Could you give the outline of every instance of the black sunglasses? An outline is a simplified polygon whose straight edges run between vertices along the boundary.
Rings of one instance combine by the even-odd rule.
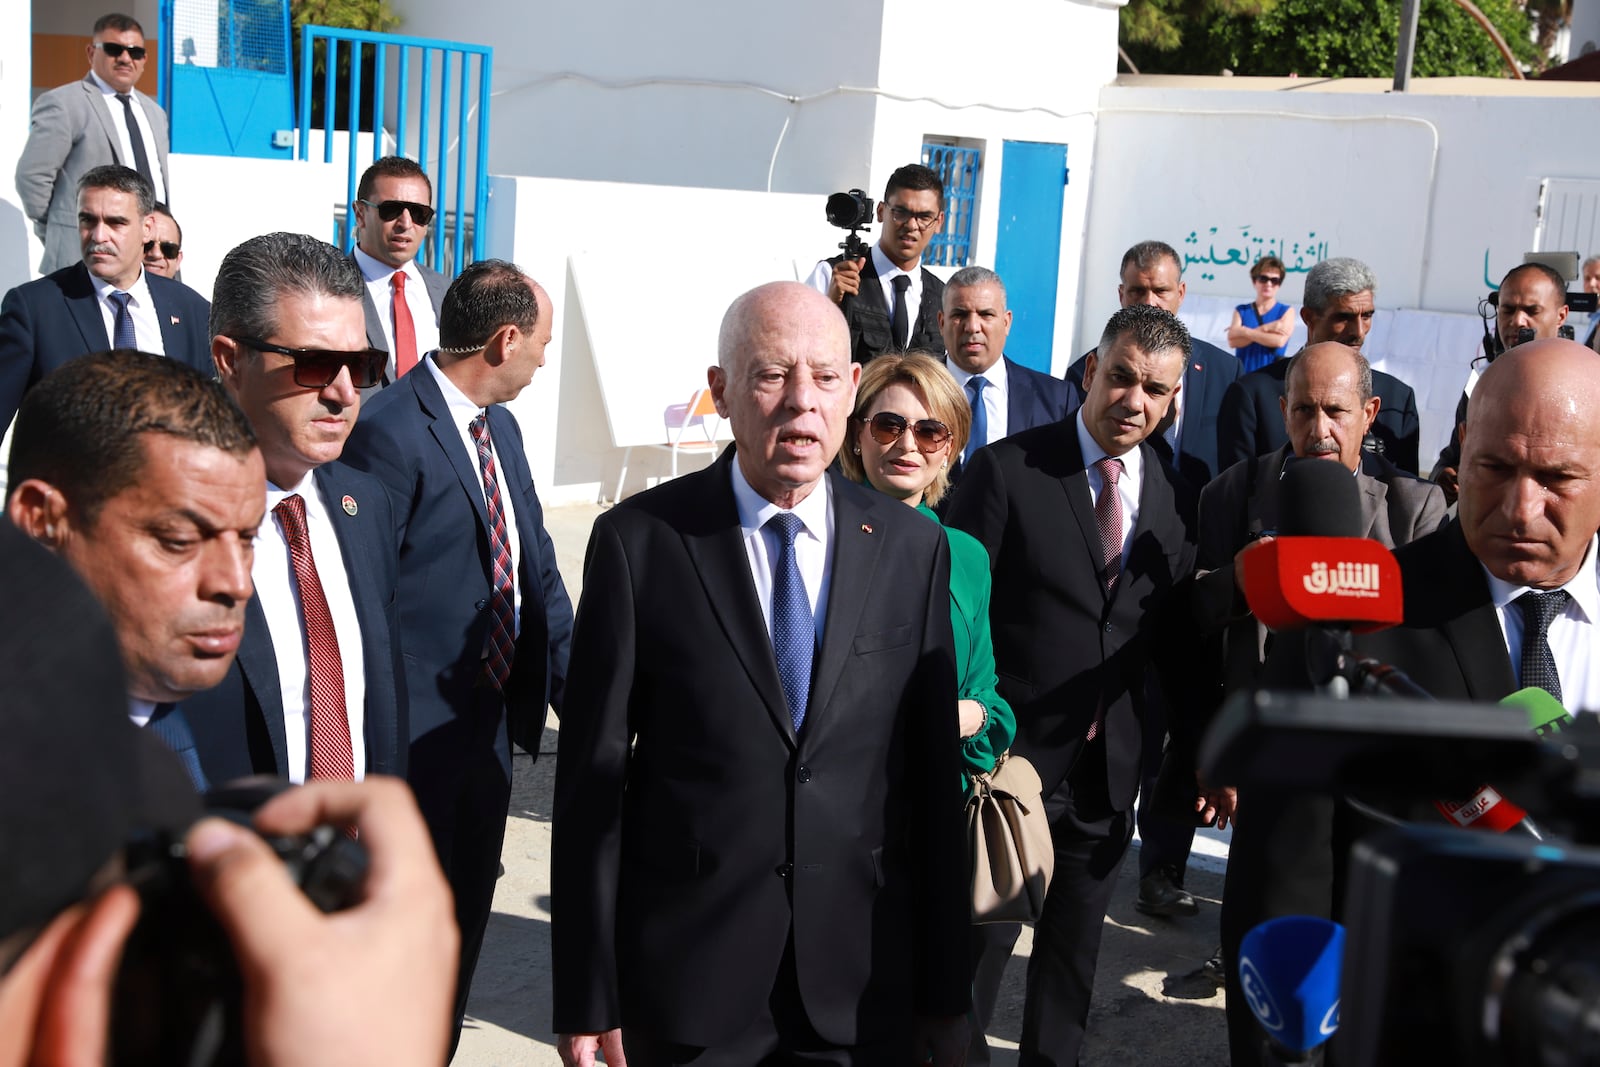
[[[341,369],[348,369],[353,387],[366,388],[379,384],[389,354],[381,349],[370,348],[354,351],[338,351],[290,348],[251,338],[236,338],[239,343],[261,352],[270,352],[290,357],[293,361],[293,380],[298,387],[320,389],[325,388],[335,381]]]
[[[936,452],[950,440],[952,435],[947,425],[940,421],[932,419],[923,419],[912,423],[902,415],[886,411],[877,413],[865,422],[874,441],[883,446],[891,445],[901,440],[909,425],[918,451],[926,453]]]
[[[427,226],[433,219],[436,210],[430,206],[413,202],[397,200],[388,200],[376,203],[364,199],[358,201],[376,210],[381,220],[387,223],[396,220],[403,211],[409,211],[413,223],[419,226]]]
[[[1264,275],[1255,277],[1255,281],[1272,285],[1277,286],[1282,284],[1283,280],[1282,276]]]
[[[95,42],[95,46],[102,50],[107,56],[113,59],[120,58],[125,52],[135,61],[143,61],[148,53],[144,46],[127,46],[114,42]]]
[[[175,260],[181,251],[181,245],[176,242],[172,242],[151,240],[144,243],[143,250],[145,255],[149,257],[158,245],[165,260]]]

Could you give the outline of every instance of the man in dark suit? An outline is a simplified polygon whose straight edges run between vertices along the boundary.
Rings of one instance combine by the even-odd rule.
[[[970,267],[957,271],[945,285],[938,321],[945,342],[947,367],[967,396],[973,412],[973,429],[966,449],[951,470],[952,485],[958,479],[962,462],[976,450],[1007,435],[1064,419],[1072,399],[1068,384],[1018,363],[1004,354],[1013,312],[1007,307],[1004,283],[996,273],[983,267]]]
[[[441,346],[418,370],[378,396],[365,408],[344,452],[345,461],[383,481],[396,508],[400,533],[399,608],[410,716],[410,780],[455,895],[462,950],[456,1009],[457,1034],[492,904],[512,782],[510,741],[537,755],[548,704],[560,710],[573,614],[545,527],[516,418],[504,407],[530,383],[551,337],[553,309],[546,293],[512,264],[486,259],[467,267],[449,289],[441,317]]]
[[[125,14],[107,14],[96,20],[88,53],[89,73],[82,79],[40,94],[31,108],[29,136],[16,165],[15,182],[23,209],[46,247],[39,271],[48,274],[73,264],[78,259],[77,194],[81,177],[99,167],[116,164],[135,170],[151,184],[155,201],[168,202],[168,118],[156,101],[134,87],[147,69],[146,42],[140,24]]]
[[[221,681],[238,648],[252,586],[250,571],[254,537],[262,519],[265,488],[262,458],[248,423],[217,382],[176,361],[136,351],[109,351],[73,359],[31,392],[19,412],[10,452],[8,514],[13,524],[69,562],[107,610],[115,627],[127,676],[127,711],[137,725],[148,726],[181,756],[196,787],[206,786],[184,710],[175,706]]]
[[[211,322],[216,373],[251,423],[265,459],[268,516],[257,539],[252,573],[255,589],[246,610],[246,628],[236,661],[221,685],[187,704],[202,764],[212,781],[257,772],[303,781],[314,778],[361,778],[367,773],[404,774],[408,739],[405,692],[401,679],[396,597],[397,531],[386,490],[378,480],[337,462],[359,409],[359,388],[375,380],[383,353],[366,347],[360,311],[361,279],[351,260],[332,246],[304,235],[276,233],[250,239],[227,253],[217,273]]]
[[[1307,275],[1301,316],[1308,328],[1307,345],[1336,340],[1359,350],[1372,326],[1377,279],[1369,267],[1354,258],[1335,258],[1318,262]],[[1288,361],[1279,360],[1242,377],[1226,391],[1218,421],[1218,454],[1223,467],[1277,450],[1287,443],[1279,411]],[[1413,388],[1391,375],[1374,370],[1373,393],[1382,402],[1366,446],[1413,476],[1419,471],[1420,422]]]
[[[1021,1038],[1021,1063],[1076,1064],[1086,1024],[1103,922],[1118,868],[1133,831],[1132,805],[1139,786],[1147,662],[1153,651],[1149,635],[1194,563],[1190,491],[1146,443],[1179,392],[1191,341],[1186,329],[1170,312],[1140,304],[1116,312],[1085,367],[1086,398],[1074,418],[1008,437],[974,455],[949,511],[947,522],[980,538],[993,562],[992,627],[1001,692],[1016,711],[1018,731],[1013,750],[1030,759],[1040,774],[1056,852],[1054,876],[1035,930]],[[990,926],[986,953],[1008,957],[1016,926]],[[980,989],[974,999],[993,1002],[993,991]]]
[[[825,471],[843,440],[857,379],[845,323],[825,298],[797,283],[774,283],[740,296],[724,319],[709,387],[737,442],[713,466],[631,498],[599,518],[590,543],[561,727],[552,842],[554,1013],[563,1063],[588,1063],[597,1047],[634,1065],[959,1063],[967,1039],[969,897],[963,843],[947,543],[939,528],[900,504]]]
[[[1543,687],[1573,713],[1600,706],[1600,583],[1596,577],[1597,531],[1600,526],[1600,426],[1591,415],[1600,403],[1600,366],[1592,351],[1571,340],[1532,341],[1497,358],[1478,383],[1465,427],[1457,520],[1396,550],[1402,574],[1405,617],[1401,626],[1355,638],[1355,654],[1397,666],[1439,700],[1495,701],[1522,687]],[[1235,826],[1225,897],[1224,938],[1231,954],[1248,928],[1275,915],[1308,914],[1338,918],[1349,846],[1369,826],[1333,796],[1312,794],[1282,795],[1252,789],[1239,798],[1247,816]],[[1275,688],[1306,688],[1306,669],[1300,641],[1275,642],[1262,681]],[[1238,1054],[1260,1051],[1245,1018],[1230,1016],[1230,1037]]]
[[[364,279],[363,311],[369,345],[389,353],[380,386],[394,382],[418,364],[420,358],[438,346],[440,309],[450,280],[415,259],[427,238],[434,215],[431,180],[415,161],[399,156],[386,156],[369,165],[359,181],[355,206],[357,245],[351,254]],[[367,398],[377,387],[363,393]]]
[[[853,361],[864,364],[883,351],[925,350],[942,357],[945,353],[938,321],[944,282],[921,265],[922,254],[943,223],[944,184],[935,171],[918,164],[909,164],[892,172],[876,214],[882,229],[878,241],[864,259],[849,259],[842,255],[820,262],[806,283],[838,304],[849,326]]]
[[[206,321],[210,305],[189,287],[143,270],[143,243],[151,238],[154,201],[149,183],[129,168],[111,165],[89,170],[78,185],[77,204],[82,261],[11,289],[0,303],[0,427],[10,422],[28,389],[53,370],[78,355],[115,348],[136,349],[177,359],[209,375],[211,371]]]

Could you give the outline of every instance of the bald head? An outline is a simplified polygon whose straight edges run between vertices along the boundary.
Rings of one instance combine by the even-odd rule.
[[[1380,401],[1372,395],[1371,368],[1358,349],[1343,343],[1330,341],[1309,345],[1293,358],[1286,375],[1286,394],[1280,401],[1290,442],[1297,456],[1336,460],[1354,472],[1359,467],[1362,443],[1378,411]]]
[[[793,507],[816,487],[842,442],[861,367],[851,362],[848,326],[838,308],[822,294],[796,282],[779,282],[758,287],[737,298],[724,316],[718,340],[718,365],[709,371],[709,384],[719,412],[730,421],[737,446],[737,460],[747,481],[764,498],[785,508]]]
[[[1462,442],[1459,514],[1469,546],[1492,574],[1513,584],[1546,589],[1559,588],[1576,573],[1600,524],[1600,423],[1593,415],[1600,407],[1600,355],[1569,339],[1536,340],[1507,352],[1491,364],[1473,392]]]

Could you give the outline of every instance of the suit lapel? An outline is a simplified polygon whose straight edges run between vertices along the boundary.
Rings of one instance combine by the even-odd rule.
[[[540,580],[539,533],[534,507],[528,488],[532,480],[525,453],[510,413],[499,404],[487,408],[490,431],[501,466],[501,490],[512,502],[522,558],[516,562],[516,574],[522,596],[522,612],[543,615],[543,588]]]
[[[1472,699],[1495,700],[1516,689],[1516,677],[1505,646],[1505,639],[1481,566],[1468,548],[1459,521],[1453,521],[1443,537],[1444,549],[1436,563],[1442,574],[1458,576],[1453,583],[1439,583],[1435,593],[1458,605],[1445,611],[1440,627],[1452,648]]]
[[[70,289],[64,288],[63,295],[69,312],[87,346],[86,351],[104,351],[110,347],[110,341],[91,280],[86,267],[80,262],[74,269],[73,282]]]
[[[834,521],[831,571],[823,639],[813,677],[807,729],[812,729],[811,717],[825,713],[851,652],[865,605],[871,591],[873,573],[882,548],[883,535],[871,533],[875,524],[869,520],[880,503],[840,477],[832,480]],[[892,506],[905,506],[891,501]]]
[[[1077,419],[1064,419],[1059,425],[1062,436],[1063,467],[1069,472],[1061,476],[1061,482],[1084,545],[1085,558],[1090,560],[1102,598],[1106,595],[1103,581],[1099,580],[1099,564],[1101,549],[1098,527],[1094,517],[1093,502],[1082,452],[1077,439]]]
[[[120,137],[113,123],[102,92],[91,77],[86,76],[82,83],[89,102],[90,110],[95,117],[97,125],[106,138],[110,152],[118,164],[132,168],[132,162],[123,158]]]
[[[180,316],[172,313],[164,298],[166,294],[160,284],[147,275],[147,287],[150,291],[152,306],[157,318],[165,353],[170,357],[184,361],[181,354],[188,352],[190,347],[186,342],[187,333],[195,328],[195,324],[184,324]]]
[[[1039,424],[1031,416],[1037,401],[1032,381],[1025,375],[1018,373],[1017,364],[1003,356],[1006,365],[1008,433],[1015,433],[1024,428]]]
[[[730,466],[735,454],[731,446],[703,476],[706,490],[697,510],[711,520],[683,535],[686,551],[699,573],[709,601],[729,643],[763,701],[770,718],[792,748],[795,744],[795,736],[777,667],[769,631],[755,592],[732,491]]]
[[[1363,532],[1362,536],[1388,544],[1392,539],[1379,536],[1379,520],[1385,511],[1387,487],[1383,482],[1364,473],[1358,471],[1356,475],[1360,490],[1361,524]]]
[[[378,309],[363,278],[363,295],[362,300],[365,326],[369,344],[373,347],[381,349],[387,349],[388,344]]]
[[[460,432],[451,420],[448,405],[438,384],[428,370],[419,366],[422,373],[407,374],[398,387],[411,386],[423,413],[430,418],[429,431],[455,473],[472,506],[481,529],[488,532],[489,522],[483,492],[481,473],[464,449]],[[504,446],[491,425],[491,434],[501,451],[501,459],[504,464]]]
[[[236,658],[240,670],[262,713],[273,750],[276,765],[280,773],[287,775],[289,767],[281,685],[270,630],[258,596],[252,595],[247,605],[244,634]]]

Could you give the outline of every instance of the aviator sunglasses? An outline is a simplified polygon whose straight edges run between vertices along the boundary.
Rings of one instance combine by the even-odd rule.
[[[181,253],[181,245],[176,242],[160,241],[153,240],[144,242],[143,249],[144,254],[149,257],[158,245],[165,260],[174,260]]]
[[[939,420],[923,419],[912,423],[904,416],[891,412],[883,411],[864,421],[872,437],[879,445],[888,446],[899,441],[910,426],[917,449],[924,453],[934,453],[944,446],[952,436],[948,426]]]
[[[293,380],[300,388],[324,389],[335,381],[341,369],[348,369],[352,385],[357,388],[368,388],[379,383],[389,353],[379,349],[371,348],[354,351],[338,351],[290,348],[251,338],[237,338],[238,343],[261,352],[269,352],[290,357],[293,361]]]
[[[428,226],[436,211],[430,206],[414,202],[398,200],[387,200],[375,203],[365,199],[357,201],[375,209],[383,222],[395,221],[403,211],[409,211],[413,223],[419,226]]]
[[[142,61],[146,58],[147,52],[145,46],[126,46],[119,43],[106,41],[107,42],[95,42],[95,46],[101,50],[109,57],[113,59],[120,58],[125,51],[133,61]]]

